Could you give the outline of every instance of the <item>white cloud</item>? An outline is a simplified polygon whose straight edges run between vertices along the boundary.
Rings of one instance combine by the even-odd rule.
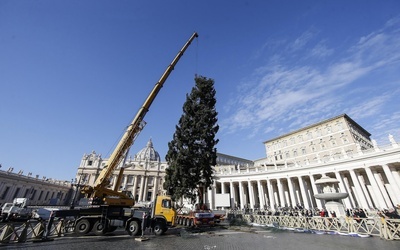
[[[311,56],[320,58],[324,58],[329,56],[333,54],[335,49],[329,48],[323,43],[325,42],[319,42],[311,51]]]
[[[290,50],[295,51],[302,49],[314,36],[314,33],[309,30],[303,33],[292,43],[288,46]]]
[[[350,114],[361,114],[360,118],[373,116],[379,113],[384,106],[386,99],[384,95],[368,99],[355,106],[346,107],[351,99],[352,90],[348,88],[355,82],[368,76],[376,70],[385,67],[400,64],[400,33],[398,29],[393,29],[400,21],[396,21],[392,21],[380,30],[372,32],[368,35],[360,38],[357,43],[350,47],[345,55],[335,61],[322,64],[314,61],[307,64],[295,65],[292,60],[285,57],[283,48],[281,54],[274,53],[274,59],[256,69],[251,80],[244,82],[244,87],[238,93],[238,98],[231,103],[236,108],[230,109],[234,111],[222,124],[221,129],[231,133],[244,129],[254,131],[247,134],[254,134],[255,130],[267,133],[283,126],[302,126],[343,113],[346,109]],[[286,45],[293,50],[300,50],[315,37],[312,32],[306,31],[292,43]],[[316,58],[325,59],[336,50],[332,48],[328,49],[322,41],[318,43],[312,50],[311,54]]]

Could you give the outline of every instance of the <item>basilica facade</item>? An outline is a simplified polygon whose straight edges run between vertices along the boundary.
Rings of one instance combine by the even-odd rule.
[[[400,147],[393,137],[389,134],[387,145],[379,145],[370,138],[371,134],[345,114],[320,122],[264,142],[267,157],[254,161],[218,153],[213,186],[206,194],[205,200],[212,209],[229,208],[269,209],[273,210],[285,207],[301,206],[308,209],[319,208],[324,208],[325,201],[316,199],[314,195],[321,192],[320,187],[314,183],[324,175],[339,180],[334,189],[350,194],[341,201],[346,208],[384,209],[394,207],[400,204]],[[163,184],[167,162],[162,162],[150,139],[146,146],[132,157],[127,158],[124,165],[124,174],[122,183],[119,189],[131,191],[137,203],[150,203],[157,194],[164,194]],[[76,175],[77,185],[92,185],[108,160],[94,151],[83,156]],[[115,185],[119,170],[117,169],[111,178],[111,186]],[[229,205],[220,201],[221,197],[228,197]]]

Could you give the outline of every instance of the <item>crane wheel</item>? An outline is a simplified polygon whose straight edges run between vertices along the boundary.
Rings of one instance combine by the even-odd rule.
[[[89,220],[85,219],[82,219],[78,221],[75,226],[75,233],[77,233],[79,235],[84,235],[90,232],[92,228],[92,225]]]
[[[100,221],[96,221],[93,227],[93,231],[95,234],[100,236],[105,234],[109,231],[108,230],[107,224],[105,220],[98,220]]]
[[[134,236],[138,235],[141,231],[141,229],[138,222],[134,220],[133,220],[131,221],[130,221],[126,229],[129,234],[129,235]]]
[[[156,222],[154,226],[153,230],[155,234],[155,235],[159,236],[163,234],[164,234],[165,230],[166,232],[165,228],[165,224],[161,222]]]

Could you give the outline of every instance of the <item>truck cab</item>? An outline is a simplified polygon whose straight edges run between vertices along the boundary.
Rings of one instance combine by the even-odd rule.
[[[164,196],[160,195],[162,196],[157,196],[155,201],[154,208],[154,217],[157,218],[164,218],[166,222],[167,226],[173,226],[175,225],[176,211],[174,207],[170,196]]]
[[[31,218],[32,213],[32,209],[28,208],[27,207],[29,200],[30,199],[24,198],[15,198],[12,203],[5,203],[2,208],[1,211],[1,221],[6,222],[4,221],[21,219],[23,220]]]

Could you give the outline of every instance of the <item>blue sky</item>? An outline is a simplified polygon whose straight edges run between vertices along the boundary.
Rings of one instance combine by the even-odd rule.
[[[379,144],[388,144],[388,133],[400,142],[400,76],[400,2],[396,0],[378,1],[193,1],[93,1],[56,1],[52,0],[24,1],[1,0],[0,6],[0,162],[3,171],[13,166],[15,172],[22,171],[57,179],[70,180],[74,177],[83,155],[94,150],[105,158],[109,156],[124,131],[161,75],[183,45],[195,30],[200,35],[186,51],[153,103],[145,119],[147,124],[132,147],[131,156],[141,150],[150,138],[163,159],[182,112],[182,106],[194,83],[195,74],[213,78],[215,83],[220,130],[217,136],[220,141],[217,147],[219,152],[253,160],[265,157],[264,141],[317,122],[345,113],[366,129]]]

